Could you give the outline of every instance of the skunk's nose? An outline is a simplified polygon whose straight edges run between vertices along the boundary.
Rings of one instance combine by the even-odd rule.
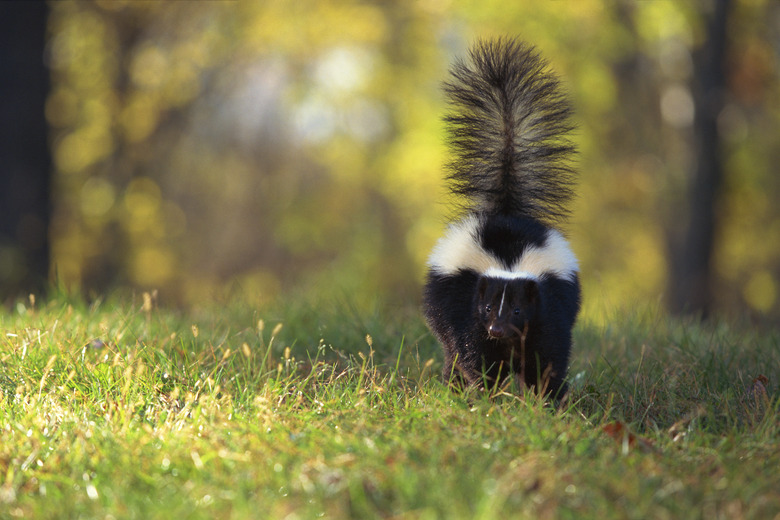
[[[491,324],[488,329],[488,331],[489,335],[493,338],[503,338],[505,334],[504,333],[504,328],[499,325],[495,324]]]

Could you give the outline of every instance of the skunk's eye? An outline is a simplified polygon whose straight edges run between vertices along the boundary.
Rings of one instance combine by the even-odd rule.
[[[514,315],[520,315],[521,313],[521,309],[519,308],[515,308],[513,311]]]
[[[492,309],[490,304],[485,306],[485,311],[486,313],[490,313]]]

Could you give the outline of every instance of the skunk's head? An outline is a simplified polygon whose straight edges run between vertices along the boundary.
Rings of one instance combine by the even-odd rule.
[[[533,321],[538,310],[540,295],[538,281],[533,278],[518,277],[510,278],[499,278],[483,274],[478,280],[475,298],[476,311],[482,324],[491,339],[512,339],[523,336],[527,332],[528,324]]]

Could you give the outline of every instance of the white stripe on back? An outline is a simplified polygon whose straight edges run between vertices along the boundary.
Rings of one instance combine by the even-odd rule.
[[[433,272],[445,275],[455,275],[461,270],[472,270],[478,273],[505,279],[526,278],[538,278],[547,274],[574,281],[578,269],[578,262],[567,241],[557,230],[548,229],[545,242],[541,247],[528,247],[513,265],[508,266],[480,246],[478,239],[481,222],[477,216],[471,215],[450,225],[442,238],[436,243],[427,263]]]

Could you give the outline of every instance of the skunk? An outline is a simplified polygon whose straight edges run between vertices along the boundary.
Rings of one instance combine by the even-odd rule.
[[[578,261],[558,227],[568,216],[568,204],[574,193],[575,172],[571,163],[575,150],[567,135],[573,128],[570,119],[572,110],[555,77],[533,47],[513,38],[478,42],[470,52],[468,61],[456,61],[444,89],[453,110],[445,118],[455,158],[448,166],[448,188],[464,201],[465,216],[451,223],[430,254],[422,304],[428,325],[443,347],[445,359],[443,373],[444,379],[483,388],[502,387],[512,380],[558,399],[564,395],[573,328],[581,301]]]

